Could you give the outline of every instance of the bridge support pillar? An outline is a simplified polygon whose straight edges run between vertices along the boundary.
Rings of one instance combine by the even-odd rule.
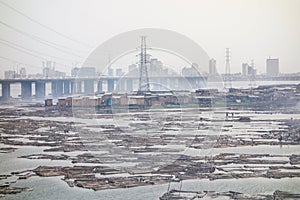
[[[70,81],[64,81],[63,84],[63,94],[67,95],[71,94],[70,91]]]
[[[56,97],[57,95],[56,86],[57,88],[56,84],[57,86],[57,82],[55,81],[51,81],[51,91],[52,97]]]
[[[114,79],[108,79],[107,82],[107,91],[109,92],[113,92],[114,90]]]
[[[2,98],[3,100],[7,100],[10,96],[10,83],[2,83]]]
[[[84,80],[84,93],[87,94],[94,94],[94,80]]]
[[[22,100],[27,100],[31,98],[32,94],[32,82],[30,81],[22,81],[21,84],[21,96]]]
[[[63,92],[63,81],[61,80],[54,80],[56,81],[52,81],[51,84],[52,95],[54,98],[57,97],[62,96]]]
[[[35,84],[35,93],[36,99],[44,99],[45,97],[46,86],[45,82],[41,81],[36,81]]]
[[[119,79],[116,85],[116,90],[117,92],[121,92],[125,91],[125,80],[123,79]]]
[[[126,91],[129,92],[133,91],[133,80],[131,79],[127,79],[126,82]]]
[[[99,93],[103,92],[103,85],[102,80],[99,80],[97,84],[97,93]]]
[[[73,82],[70,82],[70,85],[71,89],[70,87],[71,92],[70,90],[71,94],[74,94],[75,92],[75,82],[71,81]]]
[[[74,84],[75,88],[74,86],[74,92],[73,93],[77,94],[81,94],[82,92],[82,82],[80,81],[75,81]]]

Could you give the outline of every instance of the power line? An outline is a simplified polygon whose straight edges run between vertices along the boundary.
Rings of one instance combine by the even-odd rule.
[[[55,33],[60,36],[64,38],[74,42],[90,48],[92,48],[92,46],[78,40],[72,38],[64,34],[59,32],[52,28],[43,24],[29,16],[24,13],[20,11],[8,4],[3,2],[4,1],[0,1],[1,4],[9,8],[26,18],[32,22],[35,23],[48,30]]]
[[[14,63],[22,64],[28,66],[36,68],[39,68],[40,70],[41,67],[33,65],[26,63],[21,62],[5,57],[4,57],[0,55],[0,58],[11,62]]]
[[[9,44],[7,44],[3,42],[0,41],[0,43],[9,47],[16,50],[32,56],[36,58],[41,59],[43,62],[43,60],[47,60],[47,59],[38,55],[36,55],[34,54],[23,50],[15,47]],[[70,67],[70,66],[57,62],[56,63],[62,66],[69,67]]]
[[[35,55],[29,52],[25,51],[21,49],[19,49],[9,44],[3,43],[5,42],[0,41],[0,43],[13,49],[20,51],[24,53],[32,56],[43,60],[48,60],[38,55]]]
[[[5,42],[9,44],[13,45],[19,48],[24,49],[27,51],[33,52],[39,54],[41,54],[45,56],[50,57],[61,60],[73,62],[79,62],[77,61],[76,61],[68,59],[55,56],[43,53],[43,52],[38,51],[26,48],[26,47],[20,45],[4,39],[0,38],[0,41]]]
[[[83,58],[82,56],[75,54],[72,52],[68,50],[61,49],[61,48],[65,48],[70,49],[67,47],[63,47],[65,46],[59,45],[57,44],[46,40],[39,37],[25,32],[6,23],[0,20],[0,24],[1,24],[25,36],[30,38],[31,39],[36,41],[45,45],[53,48],[62,52],[78,57]]]

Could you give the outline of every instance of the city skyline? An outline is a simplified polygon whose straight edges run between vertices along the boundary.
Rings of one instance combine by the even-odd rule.
[[[16,63],[25,63],[30,71],[42,71],[41,61],[50,60],[57,62],[56,69],[69,72],[73,65],[84,62],[92,50],[103,42],[120,33],[140,28],[151,27],[162,28],[175,31],[188,37],[198,43],[208,54],[210,58],[215,58],[218,72],[223,73],[225,69],[225,48],[229,47],[232,51],[231,66],[232,73],[241,72],[242,64],[254,60],[258,75],[266,72],[266,60],[269,56],[280,59],[280,72],[291,73],[299,71],[300,61],[297,56],[300,51],[300,33],[299,16],[297,9],[300,5],[299,1],[290,0],[286,1],[281,0],[271,1],[237,1],[233,0],[227,1],[192,1],[187,4],[182,1],[168,1],[162,2],[154,1],[147,5],[147,15],[142,15],[135,5],[144,7],[143,3],[139,1],[124,2],[120,1],[106,2],[92,1],[88,3],[81,1],[43,1],[25,0],[27,1],[1,1],[0,5],[1,27],[0,35],[1,41],[0,47],[1,53],[0,63],[1,69],[0,73],[2,77],[5,70],[16,68]],[[25,36],[29,33],[35,39]],[[56,49],[50,46],[58,47],[60,50]],[[182,12],[189,9],[191,12]]]
[[[25,78],[33,78],[73,77],[77,77],[79,72],[82,71],[81,76],[84,74],[89,77],[100,76],[98,77],[105,76],[117,77],[126,76],[138,76],[138,63],[125,66],[109,66],[107,70],[103,71],[98,71],[96,67],[84,67],[76,66],[72,67],[70,71],[60,71],[56,70],[55,65],[56,63],[52,61],[46,61],[42,63],[43,68],[39,71],[35,73],[27,73],[27,67],[22,67],[12,70],[6,70],[3,75],[4,79]],[[181,66],[181,70],[177,72],[164,65],[162,61],[154,57],[149,60],[148,66],[149,74],[152,76],[170,75],[173,76],[186,76],[184,75],[193,76],[209,76],[207,77],[215,76],[226,75],[226,73],[219,73],[216,66],[216,61],[213,57],[209,61],[208,71],[203,74],[196,69],[195,70],[193,65],[189,66]],[[241,64],[241,72],[236,72],[230,74],[233,76],[250,77],[261,76],[267,77],[292,76],[299,75],[300,71],[295,73],[286,73],[280,72],[280,62],[278,58],[266,58],[266,72],[259,74],[256,68],[253,59],[250,64],[246,62]],[[89,73],[85,74],[85,71]]]

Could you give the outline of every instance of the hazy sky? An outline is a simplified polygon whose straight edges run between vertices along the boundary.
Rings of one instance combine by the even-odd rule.
[[[41,72],[43,59],[57,61],[57,69],[64,70],[69,72],[73,63],[83,62],[92,50],[100,44],[113,36],[123,32],[141,28],[160,28],[172,30],[185,35],[199,44],[209,55],[217,60],[217,67],[220,72],[224,72],[225,61],[224,57],[226,46],[232,49],[232,60],[231,71],[240,73],[242,62],[249,62],[253,59],[259,73],[265,73],[265,61],[268,56],[280,59],[280,72],[300,72],[300,0],[294,0],[176,0],[111,0],[107,1],[93,0],[0,0],[0,77],[3,77],[3,71],[16,68],[19,62],[19,66],[30,65],[26,67],[29,73]],[[75,42],[65,36],[77,40]],[[49,27],[54,30],[49,31]]]

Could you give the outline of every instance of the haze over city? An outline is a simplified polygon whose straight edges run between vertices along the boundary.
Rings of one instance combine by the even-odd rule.
[[[261,1],[257,0],[203,1],[150,1],[87,1],[39,1],[35,0],[17,1],[0,1],[0,15],[1,19],[0,28],[0,49],[1,53],[0,62],[0,77],[3,77],[3,71],[16,69],[17,65],[27,68],[27,71],[40,73],[43,67],[42,62],[47,60],[56,61],[56,69],[70,73],[71,68],[82,63],[96,47],[103,42],[120,33],[141,28],[161,28],[175,31],[184,35],[195,41],[208,53],[209,57],[216,59],[218,71],[222,74],[225,70],[225,48],[230,48],[232,52],[231,69],[233,73],[242,71],[242,63],[250,63],[253,59],[258,73],[265,73],[266,67],[266,60],[269,56],[280,59],[280,71],[286,73],[299,72],[300,60],[298,56],[300,49],[300,27],[298,10],[300,6],[300,2],[296,0],[269,0]]]

